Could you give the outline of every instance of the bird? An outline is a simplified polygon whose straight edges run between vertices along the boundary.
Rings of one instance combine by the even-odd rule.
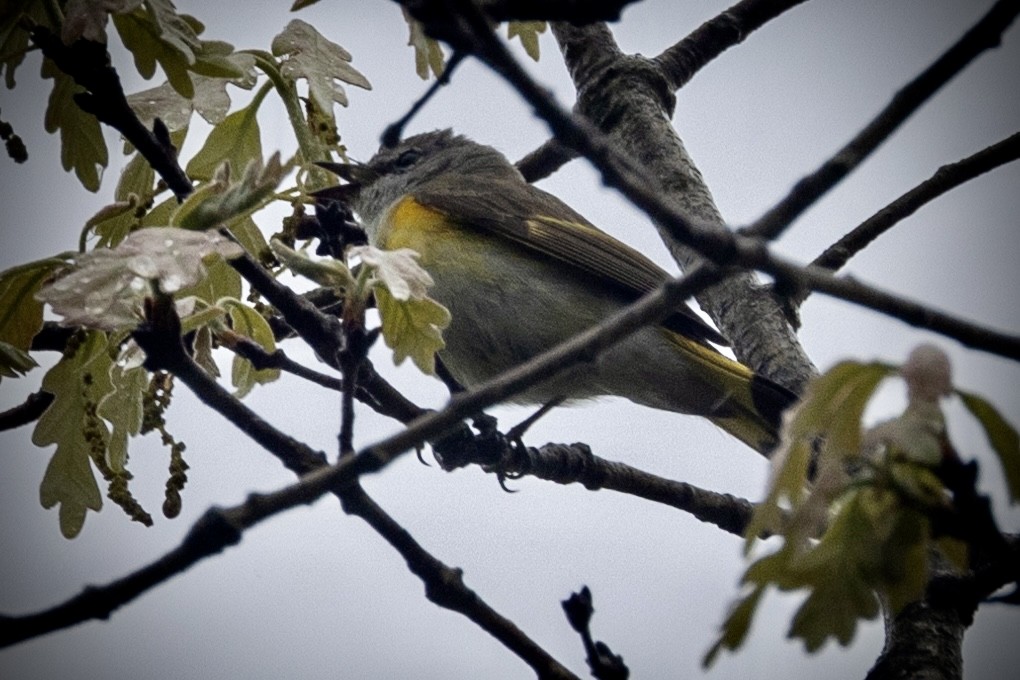
[[[347,182],[315,193],[320,203],[341,202],[358,217],[371,245],[384,249],[411,248],[434,282],[429,295],[449,309],[452,319],[444,334],[445,346],[437,353],[444,369],[461,385],[471,388],[595,325],[672,277],[640,252],[604,232],[557,197],[529,183],[500,151],[444,129],[411,136],[392,147],[383,147],[366,163],[319,163]],[[721,353],[714,345],[728,345],[726,339],[684,303],[658,325],[639,330],[590,362],[578,364],[517,394],[511,401],[523,404],[574,403],[612,394],[654,409],[703,416],[757,451],[768,453],[778,445],[782,412],[797,401],[794,393]]]

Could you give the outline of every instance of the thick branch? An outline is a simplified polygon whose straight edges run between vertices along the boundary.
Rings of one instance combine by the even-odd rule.
[[[983,52],[1000,44],[1002,35],[1020,12],[1020,4],[1014,0],[1000,0],[966,34],[922,73],[896,93],[888,105],[846,145],[812,174],[800,180],[786,197],[753,224],[746,228],[745,233],[771,239],[776,238],[800,215],[821,196],[828,191],[859,165],[915,111],[967,65]]]
[[[611,59],[605,57],[607,39],[596,26],[580,28],[558,24],[553,27],[579,95],[576,109],[612,138],[616,149],[627,149],[626,165],[621,154],[577,147],[602,173],[605,181],[621,191],[650,217],[676,261],[686,270],[708,256],[723,265],[732,238],[696,165],[678,137],[669,120],[674,104],[674,94],[659,63],[636,56],[618,55]],[[769,291],[750,272],[733,272],[719,284],[702,292],[697,299],[732,344],[737,358],[758,372],[798,392],[815,371],[798,343],[781,310]],[[683,216],[683,226],[675,217]]]

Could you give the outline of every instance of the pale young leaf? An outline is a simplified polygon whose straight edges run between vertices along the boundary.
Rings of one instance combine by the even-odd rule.
[[[116,248],[101,248],[79,256],[71,272],[41,288],[36,295],[38,300],[50,304],[64,325],[77,325],[104,330],[132,330],[141,319],[144,299],[152,295],[154,283],[164,293],[173,294],[197,283],[207,274],[203,259],[210,257],[234,258],[243,254],[243,249],[219,234],[164,227],[144,229],[132,233]]]
[[[394,352],[394,361],[398,366],[409,356],[421,371],[427,374],[435,374],[435,353],[445,346],[442,336],[442,330],[450,323],[450,314],[446,308],[430,298],[411,298],[404,301],[398,300],[384,287],[375,287],[376,301],[382,324],[382,334],[386,343]]]
[[[512,40],[514,37],[518,37],[528,56],[537,62],[540,58],[539,35],[545,32],[547,28],[547,23],[543,21],[510,21],[507,28],[508,32],[508,39]]]
[[[311,99],[319,110],[325,113],[331,113],[334,101],[346,107],[348,102],[345,92],[336,80],[367,89],[372,89],[369,80],[350,65],[352,57],[345,49],[322,36],[312,25],[295,18],[272,40],[271,49],[274,56],[281,57],[281,74],[290,81],[302,79],[307,81]]]
[[[88,409],[106,394],[110,388],[107,376],[112,363],[108,350],[106,334],[91,331],[77,346],[71,355],[63,357],[43,378],[42,389],[55,396],[53,401],[37,422],[32,437],[33,444],[42,448],[56,443],[57,448],[47,467],[40,488],[40,501],[44,509],[59,505],[60,530],[66,538],[72,538],[80,532],[88,510],[99,511],[102,506],[102,497],[89,461],[95,446],[105,447],[105,442],[97,442],[86,437],[85,424]],[[83,387],[84,376],[90,377]]]
[[[404,248],[393,250],[382,250],[369,245],[351,247],[348,251],[350,256],[360,258],[363,264],[371,269],[373,279],[384,285],[395,299],[402,302],[411,299],[420,299],[427,296],[427,289],[434,284],[433,278],[416,262],[420,255],[412,249]]]
[[[441,47],[437,41],[427,36],[421,23],[414,19],[408,12],[406,8],[402,8],[404,18],[408,25],[409,31],[408,45],[413,47],[415,55],[416,74],[423,80],[428,80],[430,70],[437,78],[441,76],[445,68],[445,58]]]

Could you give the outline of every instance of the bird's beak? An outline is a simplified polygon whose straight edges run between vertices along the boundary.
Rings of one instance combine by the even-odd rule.
[[[364,185],[369,184],[378,179],[380,174],[366,165],[353,163],[316,162],[317,166],[331,172],[347,182],[347,183],[312,192],[312,196],[319,200],[329,200],[349,203],[353,200]]]

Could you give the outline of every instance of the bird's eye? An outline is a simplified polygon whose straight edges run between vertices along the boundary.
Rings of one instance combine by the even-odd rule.
[[[407,169],[414,165],[420,158],[422,154],[420,150],[416,148],[409,148],[402,152],[397,158],[395,162],[395,167],[402,170]]]

